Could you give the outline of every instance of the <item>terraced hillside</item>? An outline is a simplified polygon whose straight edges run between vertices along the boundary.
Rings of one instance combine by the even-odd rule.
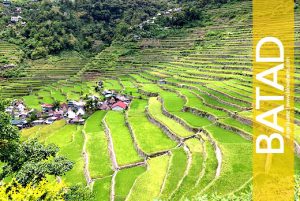
[[[4,41],[0,41],[0,66],[10,64],[18,65],[16,64],[20,63],[20,61],[23,55],[22,51],[15,45],[12,44]]]
[[[72,83],[72,78],[70,81],[70,78],[75,76],[84,68],[85,64],[85,60],[82,56],[75,52],[67,53],[60,56],[52,56],[46,59],[42,59],[33,61],[29,61],[26,68],[22,69],[22,73],[26,76],[24,77],[15,78],[7,79],[3,80],[0,84],[1,97],[6,98],[19,97],[27,95],[40,89],[53,83],[55,84],[59,81],[67,81]]]
[[[107,111],[98,111],[88,118],[84,126],[70,126],[61,121],[49,126],[40,126],[21,131],[23,138],[35,137],[47,143],[54,142],[62,148],[60,152],[76,162],[75,168],[63,178],[71,184],[79,183],[89,185],[95,193],[95,201],[130,200],[196,200],[196,198],[208,196],[208,201],[215,194],[230,201],[228,196],[246,194],[251,187],[252,173],[252,120],[251,116],[252,102],[252,72],[251,49],[252,45],[251,20],[251,1],[228,4],[220,8],[207,11],[213,20],[210,26],[186,29],[181,34],[158,40],[143,39],[137,43],[132,42],[116,43],[98,55],[91,61],[75,77],[49,85],[34,93],[22,98],[29,107],[39,109],[39,103],[58,101],[63,102],[67,99],[77,99],[87,94],[97,94],[93,88],[94,81],[82,82],[81,78],[104,81],[104,88],[119,91],[135,97],[126,112]],[[296,90],[299,90],[299,47],[296,46]],[[298,131],[300,124],[300,105],[296,103],[296,122]],[[296,25],[299,30],[300,19],[296,18]],[[300,144],[300,137],[296,135],[296,139]],[[232,10],[236,11],[233,17]]]

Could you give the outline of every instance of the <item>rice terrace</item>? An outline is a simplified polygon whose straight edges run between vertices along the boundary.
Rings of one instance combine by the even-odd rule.
[[[226,200],[252,200],[252,89],[252,1],[209,1],[208,5],[201,7],[201,17],[186,24],[171,21],[167,26],[162,23],[181,15],[193,1],[125,1],[124,5],[119,5],[117,0],[110,8],[110,1],[64,1],[40,1],[4,0],[0,7],[1,24],[6,30],[0,32],[0,98],[7,101],[2,114],[8,115],[10,123],[19,135],[15,142],[22,144],[33,141],[49,148],[53,144],[58,147],[57,151],[44,158],[44,164],[53,159],[64,172],[59,172],[34,169],[30,171],[28,163],[37,164],[41,162],[26,158],[15,166],[11,159],[7,160],[1,159],[7,155],[0,154],[1,184],[13,182],[13,178],[24,186],[37,184],[38,181],[59,183],[79,194],[79,198],[68,194],[62,199],[51,198],[47,200],[141,201]],[[296,148],[295,167],[299,166],[300,146],[300,115],[299,32],[300,24],[298,3],[295,2],[295,28],[296,32],[295,57],[295,142]],[[111,9],[111,19],[106,12],[100,13],[97,20],[93,11],[85,11],[86,7],[90,9]],[[60,166],[55,157],[65,157],[72,168]],[[75,20],[79,23],[61,24],[55,22],[60,18],[67,21]],[[141,16],[133,12],[139,6],[143,7]],[[27,174],[44,175],[38,178],[23,175]],[[36,25],[41,32],[29,30]],[[30,184],[22,180],[23,176],[31,181]],[[95,20],[95,25],[99,32],[91,28]],[[27,169],[22,169],[21,164],[27,164]],[[299,175],[299,168],[295,168],[295,174]],[[35,11],[42,14],[33,15]],[[143,8],[149,6],[149,11]],[[60,32],[60,26],[65,26]],[[41,44],[48,48],[42,48]]]

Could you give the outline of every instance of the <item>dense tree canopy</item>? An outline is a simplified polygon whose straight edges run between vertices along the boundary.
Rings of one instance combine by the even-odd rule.
[[[17,25],[17,27],[11,26],[1,33],[2,37],[22,46],[28,57],[35,59],[43,57],[49,54],[53,54],[58,53],[63,50],[68,50],[72,49],[77,50],[101,50],[113,40],[115,36],[119,34],[123,35],[124,29],[129,29],[130,26],[138,24],[149,17],[155,15],[159,10],[163,10],[167,8],[168,4],[166,0],[157,1],[153,0],[149,1],[137,0],[108,0],[94,1],[80,0],[73,3],[70,1],[44,1],[33,3],[25,3],[22,5],[22,20],[26,22],[26,26]],[[10,20],[9,15],[9,10],[3,17],[1,23],[8,25]],[[9,9],[13,10],[14,6]]]
[[[178,28],[197,20],[201,20],[202,16],[201,12],[206,5],[216,5],[227,2],[227,0],[203,0],[199,1],[189,0],[175,0],[171,1],[163,0],[78,0],[74,1],[66,0],[53,1],[44,0],[36,2],[31,2],[13,4],[8,10],[4,10],[1,15],[0,25],[8,28],[0,31],[0,39],[3,38],[21,46],[24,51],[29,58],[36,59],[44,57],[50,54],[55,54],[65,50],[76,50],[78,51],[87,50],[91,52],[100,51],[108,45],[115,39],[126,37],[128,35],[141,32],[141,30],[136,30],[137,26],[146,21],[171,8],[182,8],[181,11],[166,16],[162,15],[158,21],[151,25],[152,29],[146,26],[145,33],[152,36],[160,35],[163,28],[168,27]],[[17,5],[22,7],[22,22],[26,22],[26,26],[19,23],[11,25],[10,18]],[[160,25],[162,29],[158,29]]]
[[[40,143],[35,139],[23,142],[21,142],[18,130],[10,124],[10,116],[4,112],[5,106],[5,102],[0,101],[0,160],[4,165],[1,172],[0,176],[0,180],[5,178],[11,176],[15,177],[18,182],[23,185],[26,185],[30,183],[37,183],[44,179],[47,175],[60,176],[66,172],[72,169],[74,163],[63,157],[57,156],[57,152],[60,151],[58,147],[52,144],[46,146]]]

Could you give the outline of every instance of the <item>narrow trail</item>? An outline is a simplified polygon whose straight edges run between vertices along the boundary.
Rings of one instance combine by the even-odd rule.
[[[135,149],[139,155],[141,157],[145,159],[147,158],[147,154],[140,148],[135,137],[135,135],[131,126],[128,119],[128,113],[126,110],[125,115],[125,123],[130,133],[130,135],[132,139]],[[129,111],[129,108],[128,109]]]
[[[188,162],[183,176],[179,182],[178,183],[176,187],[173,191],[169,196],[168,200],[170,200],[170,197],[171,199],[173,195],[177,192],[181,185],[183,181],[189,173],[192,163],[192,155],[189,149],[186,144],[183,144],[183,148],[184,150],[187,154],[188,158]]]
[[[206,138],[208,141],[214,148],[215,155],[218,163],[216,170],[215,176],[213,180],[206,185],[205,188],[200,191],[199,194],[201,194],[211,187],[217,180],[219,177],[221,173],[222,163],[223,162],[222,153],[220,148],[217,143],[213,140],[210,134],[204,128],[203,133],[204,134],[203,138]]]
[[[111,132],[105,120],[106,116],[105,116],[102,121],[102,125],[104,126],[104,130],[107,138],[108,140],[108,145],[109,153],[113,168],[113,171],[119,170],[119,167],[117,161],[115,152],[113,142],[111,135]]]
[[[170,170],[171,164],[172,166],[172,161],[174,156],[171,151],[170,154],[171,155],[168,163],[168,166],[165,177],[164,178],[163,183],[160,189],[160,192],[158,197],[160,197],[165,187],[166,181],[168,177],[168,174]]]
[[[178,143],[182,143],[183,142],[183,138],[178,136],[172,131],[171,130],[171,129],[159,121],[154,118],[150,113],[148,108],[146,108],[145,111],[145,113],[147,117],[150,122],[158,127],[172,140]]]
[[[85,131],[86,126],[84,126],[83,130],[82,128],[82,132],[84,139],[83,147],[82,152],[82,154],[84,158],[84,174],[88,187],[93,181],[90,175],[89,168],[89,159],[88,154],[86,150],[87,139],[88,137]]]
[[[110,197],[110,201],[114,201],[115,199],[115,188],[116,180],[116,176],[118,172],[119,171],[115,171],[112,177],[111,188]]]
[[[205,174],[206,170],[206,166],[208,155],[206,151],[205,141],[201,138],[199,138],[200,143],[201,143],[203,154],[202,170],[200,176],[197,181],[195,185],[196,186],[198,185]]]

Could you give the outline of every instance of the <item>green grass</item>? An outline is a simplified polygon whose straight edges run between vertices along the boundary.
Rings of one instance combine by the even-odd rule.
[[[75,132],[76,132],[76,126],[72,125],[65,125],[65,126],[57,130],[56,130],[49,134],[48,135],[44,135],[40,136],[40,139],[48,143],[53,143],[59,146],[64,146],[64,145],[73,141],[73,137],[75,136],[71,135]]]
[[[85,129],[87,141],[86,148],[88,154],[89,160],[89,168],[90,174],[92,178],[101,178],[105,176],[110,175],[113,173],[111,167],[112,169],[112,166],[109,155],[108,148],[108,144],[106,136],[104,131],[100,123],[104,117],[106,113],[102,111],[98,111],[92,115],[87,121],[84,128]]]
[[[133,84],[130,80],[125,80],[121,79],[121,82],[124,87],[125,88],[124,93],[127,94],[134,96],[136,96],[138,91],[138,90]]]
[[[40,90],[39,92],[38,90],[37,96],[38,94],[39,98],[41,98],[40,102],[42,103],[51,104],[55,101],[54,100],[51,96],[51,95],[50,91],[44,90]]]
[[[183,99],[176,94],[171,92],[165,91],[160,94],[162,97],[164,101],[164,105],[167,111],[168,111],[176,116],[177,116],[185,121],[190,125],[193,127],[200,128],[207,125],[211,124],[211,123],[207,118],[198,116],[189,112],[183,112],[182,110],[184,106],[184,102]]]
[[[30,128],[24,129],[22,129],[20,133],[21,137],[22,142],[23,141],[31,137],[36,136],[37,136],[37,134],[42,127],[43,129],[43,126],[41,125],[37,126],[35,126]]]
[[[158,198],[162,184],[167,173],[168,165],[170,157],[166,155],[158,157],[154,158],[153,158],[148,161],[149,165],[149,167],[147,171],[138,177],[136,181],[131,190],[131,193],[126,200],[131,201],[152,201],[156,198]]]
[[[83,143],[82,126],[70,125],[66,125],[65,127],[55,132],[49,137],[48,138],[46,142],[49,143],[53,143],[59,146],[60,148],[59,155],[65,156],[66,157],[73,162],[74,162],[74,166],[72,170],[66,173],[63,177],[67,184],[71,185],[78,184],[86,184],[83,167],[84,167],[84,160],[82,154]]]
[[[145,108],[147,105],[147,101],[145,100],[141,100],[135,99],[131,104],[130,108],[128,112],[128,119],[130,124],[132,128],[138,144],[142,150],[148,154],[170,149],[176,146],[176,143],[169,138],[168,138],[166,134],[164,134],[162,130],[155,126],[154,124],[150,123],[146,116],[144,112]]]
[[[88,119],[85,124],[85,131],[88,133],[98,132],[104,129],[102,128],[101,124],[102,120],[106,113],[107,112],[102,111],[98,111],[96,112],[88,118]]]
[[[214,150],[213,146],[207,141],[205,141],[205,150],[207,157],[205,163],[205,171],[203,176],[198,184],[194,186],[195,187],[184,196],[184,197],[190,200],[202,190],[211,182],[212,182],[215,177],[218,164]]]
[[[213,137],[217,142],[222,151],[223,160],[222,163],[221,175],[211,188],[204,192],[209,194],[214,192],[215,193],[223,195],[231,192],[243,185],[247,181],[251,178],[252,174],[252,143],[239,136],[239,135],[229,131],[223,129],[214,125],[209,126],[205,128]]]
[[[51,95],[55,101],[57,101],[61,103],[65,103],[67,100],[66,96],[59,91],[57,90],[52,90],[51,93]]]
[[[237,100],[233,100],[233,99],[229,97],[224,95],[221,93],[217,91],[211,90],[205,87],[197,85],[199,86],[197,86],[200,90],[204,91],[208,92],[208,93],[213,95],[219,98],[224,101],[228,102],[229,103],[233,103],[237,105],[245,107],[249,107],[250,105],[249,103],[245,103]],[[229,106],[228,109],[234,109],[234,107],[230,108]]]
[[[110,194],[111,182],[112,176],[101,179],[97,179],[94,184],[93,186],[93,190],[94,198],[93,197],[92,201],[110,201]]]
[[[143,160],[142,159],[138,154],[134,147],[133,141],[130,135],[130,133],[125,123],[125,120],[124,113],[111,111],[106,114],[105,119],[111,133],[112,138],[117,161],[118,165],[124,165],[133,163],[139,161]]]
[[[115,200],[117,201],[121,201],[125,200],[126,196],[128,195],[130,190],[138,176],[139,176],[145,172],[146,170],[146,168],[141,166],[137,166],[137,167],[130,168],[128,169],[124,169],[118,172],[115,179],[116,182],[115,187]]]
[[[61,120],[59,121],[55,121],[53,124],[49,125],[45,125],[40,129],[39,130],[34,136],[29,136],[33,138],[36,137],[40,140],[40,141],[45,142],[49,136],[51,136],[54,132],[58,132],[59,130],[64,128],[66,124],[66,122],[65,120]]]
[[[167,111],[180,118],[183,120],[192,127],[196,128],[200,128],[207,125],[211,124],[211,122],[207,119],[203,117],[198,116],[189,112],[183,112],[182,110],[185,104],[183,99],[180,97],[175,93],[167,91],[162,90],[161,88],[154,84],[143,84],[142,89],[149,92],[155,93],[159,93],[159,95],[163,98],[164,104],[165,107]]]
[[[161,105],[160,101],[157,100],[157,98],[153,97],[149,99],[149,112],[151,115],[153,117],[158,121],[165,125],[166,126],[174,133],[178,136],[182,137],[186,137],[190,136],[194,134],[193,132],[189,131],[184,127],[173,119],[169,118],[163,114],[161,109],[162,105]]]
[[[220,110],[215,109],[205,105],[202,100],[195,95],[196,94],[191,93],[191,91],[185,88],[177,88],[176,90],[180,91],[187,99],[187,101],[186,105],[190,107],[195,108],[213,115],[217,117],[222,117],[227,116],[229,115],[225,112]]]
[[[68,92],[67,95],[67,99],[70,100],[79,100],[81,98],[81,94],[79,93],[72,92]]]
[[[195,139],[191,139],[185,142],[190,150],[192,159],[191,165],[187,176],[183,179],[183,181],[178,190],[171,198],[171,200],[178,200],[182,198],[185,194],[195,186],[198,180],[201,176],[202,167],[203,159],[203,153],[202,146],[199,140]]]
[[[232,118],[227,118],[223,120],[220,121],[228,125],[242,130],[246,132],[251,135],[252,135],[252,127],[246,124],[244,124],[240,122],[239,121]]]
[[[104,83],[104,88],[106,89],[120,91],[123,89],[119,82],[117,81],[119,80],[114,80],[110,79],[112,80],[105,80]]]
[[[58,155],[65,156],[74,163],[73,169],[66,173],[62,178],[68,185],[82,184],[86,184],[84,173],[83,169],[84,163],[82,155],[83,141],[83,136],[81,131],[82,127],[74,125],[66,125],[66,122],[62,120],[63,121],[57,121],[50,125],[41,125],[37,126],[27,129],[23,129],[21,132],[21,139],[26,140],[32,138],[38,137],[38,140],[47,144],[54,144],[58,146],[59,150]]]
[[[176,189],[179,184],[180,180],[184,177],[184,173],[187,167],[188,160],[187,155],[183,148],[179,148],[172,151],[172,154],[170,164],[167,175],[165,185],[160,195],[160,199],[165,200],[167,200]]]
[[[27,95],[29,96],[24,96],[23,99],[26,106],[31,109],[35,109],[40,111],[41,110],[40,101],[38,97],[34,95]]]
[[[241,110],[236,107],[225,104],[210,96],[203,92],[202,92],[195,90],[194,91],[194,92],[204,99],[205,102],[210,104],[211,105],[218,106],[216,107],[227,109],[227,110],[233,112],[237,112]],[[220,99],[222,100],[221,97]]]

